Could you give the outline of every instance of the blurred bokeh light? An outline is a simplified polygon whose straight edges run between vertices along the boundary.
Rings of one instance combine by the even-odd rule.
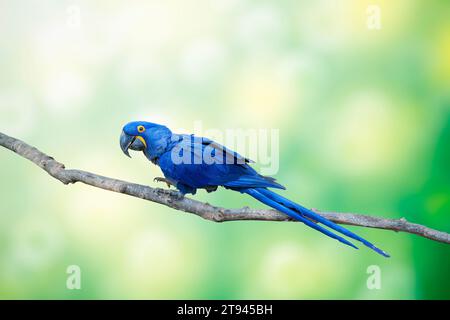
[[[0,0],[0,130],[34,145],[69,166],[152,186],[154,177],[162,173],[139,154],[131,161],[121,153],[117,140],[123,123],[139,118],[192,132],[196,120],[206,129],[253,128],[280,129],[280,167],[276,178],[288,188],[283,194],[310,207],[328,210],[357,212],[408,220],[449,231],[450,189],[450,4],[445,1],[323,0],[319,1],[155,0],[148,1],[86,0],[20,1]],[[352,227],[390,253],[393,258],[385,259],[364,248],[351,250],[297,223],[237,222],[216,224],[155,204],[81,185],[63,186],[30,163],[5,150],[0,150],[0,299],[53,298],[73,299],[90,298],[286,298],[379,299],[450,298],[450,252],[448,246],[411,235]],[[226,207],[261,206],[247,197],[224,190],[209,195],[202,191],[195,198]],[[82,271],[82,290],[66,289],[67,266],[78,265]],[[366,288],[367,269],[371,264],[381,267],[383,284],[378,291]],[[377,5],[381,13],[381,29],[367,28],[368,5]]]

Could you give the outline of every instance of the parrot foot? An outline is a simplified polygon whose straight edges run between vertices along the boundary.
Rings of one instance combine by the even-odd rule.
[[[170,186],[175,186],[174,184],[167,179],[163,177],[156,177],[152,180],[155,182],[164,182],[166,183],[168,188],[170,188]]]
[[[211,187],[206,187],[205,190],[209,193],[217,191],[218,187],[217,186],[213,186]]]
[[[164,195],[162,194],[167,195],[173,199],[176,200],[181,200],[184,198],[184,194],[180,192],[175,190],[171,190],[158,188],[156,190],[157,194]]]
[[[175,192],[173,195],[173,197],[177,200],[181,200],[183,199],[185,195],[183,193],[179,192]]]
[[[169,196],[178,201],[183,199],[184,198],[184,194],[183,193],[178,191],[174,191],[170,190]]]

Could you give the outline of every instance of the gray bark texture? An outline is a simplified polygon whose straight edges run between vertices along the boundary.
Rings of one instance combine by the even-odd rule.
[[[229,209],[215,206],[186,197],[180,197],[179,193],[175,191],[145,186],[102,176],[85,171],[70,169],[66,169],[64,165],[32,146],[22,141],[0,132],[0,145],[31,161],[49,174],[49,175],[67,185],[79,182],[95,187],[128,195],[164,205],[174,209],[193,214],[210,221],[219,222],[246,220],[277,221],[296,221],[279,212],[274,210],[251,209],[247,207],[236,209]],[[341,224],[383,229],[410,233],[443,243],[450,244],[450,234],[418,224],[409,222],[405,218],[397,219],[390,219],[360,214],[321,211],[312,209],[317,213],[336,223]]]

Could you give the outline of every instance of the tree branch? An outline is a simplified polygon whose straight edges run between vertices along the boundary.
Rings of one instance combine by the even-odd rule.
[[[273,210],[259,210],[246,207],[238,209],[228,209],[211,205],[185,197],[181,198],[176,191],[150,187],[110,178],[79,170],[67,170],[64,165],[56,160],[22,141],[0,132],[0,145],[29,160],[44,170],[53,177],[65,184],[70,184],[78,182],[106,190],[124,194],[154,202],[182,211],[194,214],[207,220],[218,222],[245,220],[284,221],[294,221],[280,212]],[[399,231],[415,234],[439,242],[450,243],[450,234],[429,228],[425,226],[409,222],[405,219],[391,219],[348,213],[326,212],[315,210],[314,211],[335,223]]]

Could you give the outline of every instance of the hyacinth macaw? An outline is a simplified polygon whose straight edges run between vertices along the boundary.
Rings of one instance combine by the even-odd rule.
[[[383,256],[389,257],[388,254],[371,243],[345,228],[332,222],[312,211],[274,192],[269,188],[280,189],[286,189],[272,178],[258,174],[250,165],[252,161],[207,138],[202,138],[191,135],[173,133],[165,126],[149,122],[137,121],[126,124],[123,128],[120,138],[120,145],[123,152],[130,157],[129,150],[142,151],[151,162],[159,166],[164,174],[164,178],[155,178],[156,181],[163,181],[176,187],[182,195],[189,194],[195,194],[197,189],[204,189],[209,192],[215,191],[219,186],[246,194],[328,236],[357,249],[354,244],[337,234],[322,226],[323,225],[350,238],[361,242]]]

